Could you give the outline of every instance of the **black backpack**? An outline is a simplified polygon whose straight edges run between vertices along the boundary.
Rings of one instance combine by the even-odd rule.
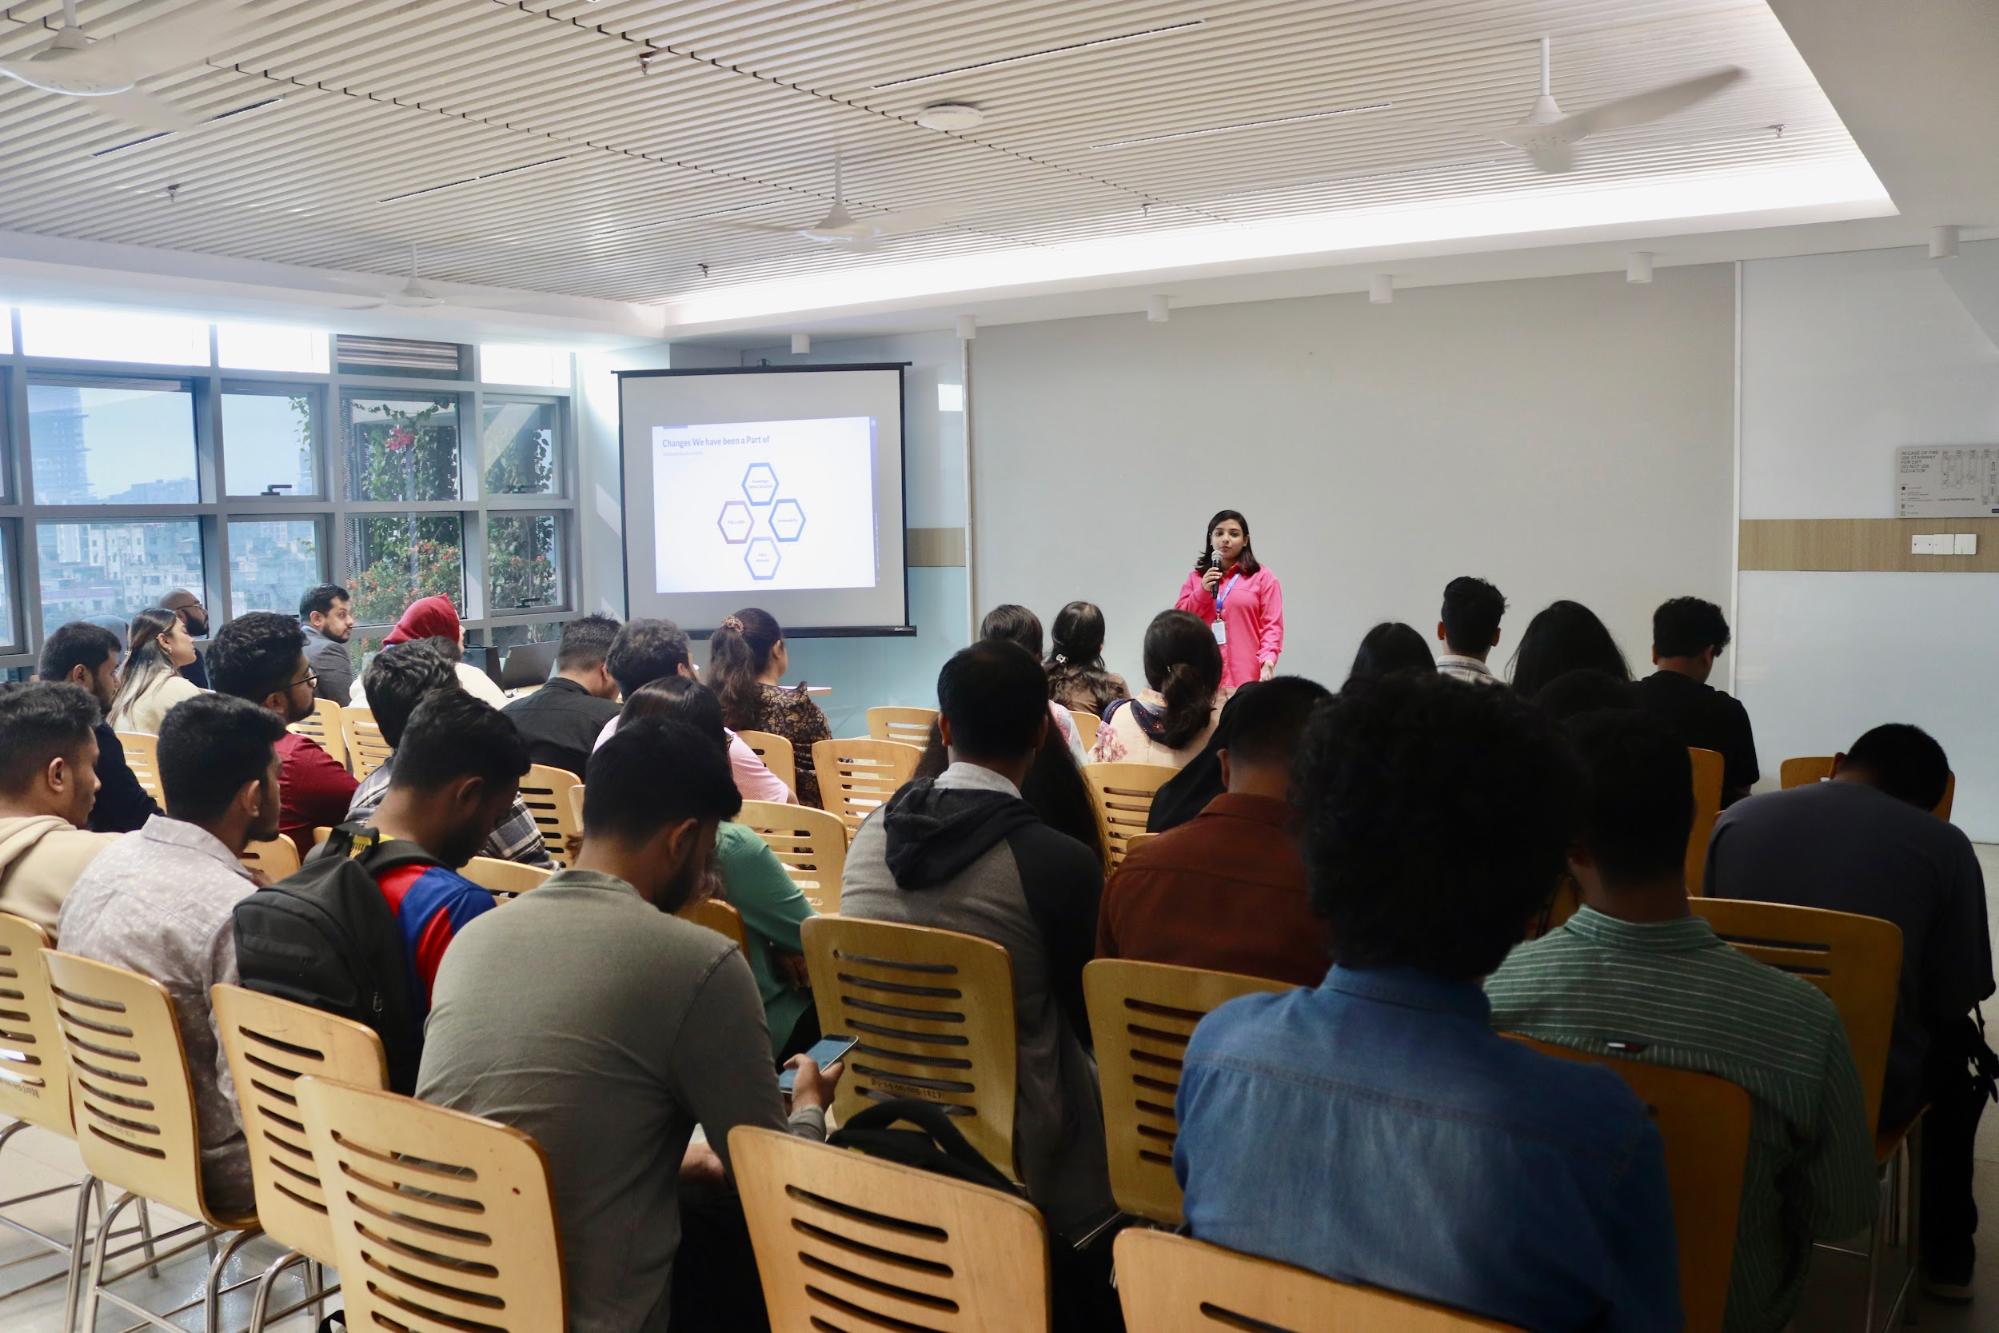
[[[407,1096],[414,1093],[422,1050],[423,1021],[412,993],[409,965],[400,927],[374,876],[399,866],[440,864],[412,842],[380,843],[374,830],[358,825],[340,825],[299,871],[240,900],[232,912],[240,981],[246,988],[349,1018],[375,1030],[384,1045],[390,1088]]]

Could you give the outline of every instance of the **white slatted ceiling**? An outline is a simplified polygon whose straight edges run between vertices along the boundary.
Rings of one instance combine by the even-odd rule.
[[[856,0],[314,0],[266,0],[208,64],[149,81],[148,88],[209,116],[281,95],[282,103],[99,158],[90,154],[141,137],[60,98],[0,82],[0,228],[311,265],[398,272],[415,243],[427,277],[636,301],[847,266],[1124,234],[1211,220],[1253,220],[1513,190],[1564,190],[1700,168],[1754,169],[1854,151],[1850,140],[1762,0]],[[1536,36],[1555,37],[1557,95],[1569,110],[1733,62],[1751,70],[1749,82],[1675,120],[1587,145],[1584,173],[1544,179],[1478,131],[1523,117],[1536,89]],[[960,223],[859,256],[713,225],[718,216],[798,226],[828,207],[836,143],[857,211],[947,201],[972,210]],[[1327,119],[1101,150],[1092,144],[1382,102],[1391,107]],[[84,0],[90,31],[107,36],[183,7],[189,0]],[[57,0],[30,0],[0,10],[0,55],[45,42]],[[968,135],[935,134],[912,124],[920,107],[944,99],[985,106],[988,123]],[[1199,21],[1199,26],[1022,61],[1011,57]],[[997,61],[943,78],[878,90],[876,84]],[[489,179],[381,201],[494,172]]]

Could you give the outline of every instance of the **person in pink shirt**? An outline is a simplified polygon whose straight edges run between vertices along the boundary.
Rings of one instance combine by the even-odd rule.
[[[1249,525],[1240,511],[1222,510],[1208,524],[1206,546],[1180,592],[1174,608],[1191,613],[1210,626],[1222,651],[1224,692],[1249,682],[1266,681],[1274,676],[1284,640],[1282,592],[1277,577],[1257,560],[1251,544]]]

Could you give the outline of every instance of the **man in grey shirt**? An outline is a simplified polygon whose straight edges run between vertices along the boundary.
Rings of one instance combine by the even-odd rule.
[[[726,757],[710,740],[682,723],[647,720],[621,730],[592,757],[585,796],[586,843],[574,866],[500,911],[485,913],[456,938],[436,977],[418,1088],[418,1098],[513,1125],[534,1137],[548,1158],[557,1207],[571,1333],[615,1333],[666,1329],[683,1226],[680,1182],[727,1171],[729,1130],[744,1123],[820,1139],[840,1069],[795,1057],[796,1086],[788,1119],[781,1100],[756,984],[739,950],[720,936],[672,915],[699,885],[713,854],[717,824],[741,808]],[[697,1122],[714,1154],[687,1150]],[[744,1296],[752,1309],[762,1309],[753,1275]]]
[[[322,584],[309,589],[301,599],[299,611],[300,624],[306,635],[306,659],[317,678],[314,696],[343,706],[348,703],[354,671],[349,650],[349,640],[354,622],[348,591],[338,585]]]

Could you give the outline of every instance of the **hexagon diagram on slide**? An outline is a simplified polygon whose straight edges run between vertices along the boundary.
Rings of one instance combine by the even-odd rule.
[[[805,516],[799,501],[791,497],[777,500],[769,514],[768,522],[773,533],[780,542],[792,543],[798,541],[805,524]]]
[[[749,465],[742,481],[742,489],[751,504],[760,507],[771,503],[779,484],[773,466],[760,462]]]
[[[747,541],[754,524],[754,519],[749,507],[741,500],[729,500],[724,503],[718,519],[718,528],[728,544],[741,544]]]
[[[749,543],[745,553],[745,564],[752,578],[759,581],[765,581],[774,578],[780,562],[780,553],[776,543],[767,537],[758,537]]]

